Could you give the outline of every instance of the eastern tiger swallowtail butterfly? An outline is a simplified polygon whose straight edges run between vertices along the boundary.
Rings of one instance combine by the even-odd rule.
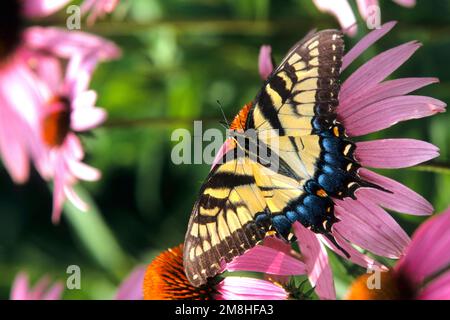
[[[293,46],[286,56],[265,82],[261,90],[252,103],[245,105],[234,121],[242,121],[242,125],[233,125],[232,129],[240,128],[242,132],[252,129],[256,132],[256,138],[246,138],[243,143],[236,143],[223,157],[222,161],[212,169],[201,189],[190,218],[184,246],[184,266],[187,278],[195,286],[199,286],[221,271],[221,261],[228,262],[252,247],[268,235],[276,235],[287,240],[292,240],[291,226],[296,220],[314,232],[323,234],[340,248],[332,235],[332,225],[338,221],[334,214],[333,198],[354,197],[354,191],[361,186],[369,186],[367,182],[361,180],[357,173],[358,165],[353,156],[355,145],[346,138],[343,127],[336,119],[336,108],[338,104],[339,77],[344,45],[341,32],[333,29],[310,34]],[[270,151],[272,143],[267,131],[275,132],[277,141],[276,158],[279,163],[278,170],[274,173],[259,156],[251,157],[250,146],[264,144]]]

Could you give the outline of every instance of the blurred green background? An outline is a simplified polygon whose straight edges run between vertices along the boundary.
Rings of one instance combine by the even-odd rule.
[[[258,52],[261,44],[271,44],[276,60],[280,60],[289,47],[311,29],[333,28],[338,26],[334,18],[317,10],[310,0],[271,1],[267,0],[131,0],[122,2],[112,16],[98,22],[92,27],[82,26],[83,31],[96,33],[114,41],[123,49],[123,57],[116,61],[101,65],[96,72],[91,86],[99,93],[98,105],[106,108],[110,118],[104,126],[83,139],[87,152],[86,162],[102,170],[104,176],[98,183],[80,183],[80,190],[85,199],[92,199],[92,211],[81,214],[68,205],[58,227],[50,224],[51,194],[47,185],[35,173],[29,183],[23,186],[15,186],[4,169],[0,168],[0,298],[7,299],[13,279],[18,271],[28,271],[33,281],[45,274],[65,282],[67,265],[80,265],[82,274],[81,290],[65,290],[65,299],[108,299],[113,297],[119,283],[135,265],[148,262],[160,251],[183,241],[188,219],[199,188],[209,169],[208,165],[174,165],[169,157],[174,143],[169,140],[173,130],[182,127],[192,130],[194,120],[204,119],[203,127],[221,128],[222,116],[216,101],[220,101],[229,120],[242,105],[254,98],[261,84],[257,69]],[[450,100],[450,1],[419,1],[414,9],[401,8],[391,1],[381,1],[382,21],[398,20],[399,24],[385,37],[363,55],[352,68],[385,49],[415,39],[425,44],[394,76],[436,76],[442,83],[419,90],[420,94],[433,96],[446,102]],[[447,112],[430,118],[402,123],[366,138],[401,137],[424,139],[440,147],[442,156],[435,161],[445,165],[450,162],[449,125],[450,116]],[[413,169],[382,171],[387,175],[400,181],[423,195],[432,202],[438,213],[449,205],[450,175]],[[341,297],[350,280],[363,270],[332,258],[338,293]],[[403,227],[411,234],[423,218],[394,214]],[[346,38],[347,49],[369,31],[360,19],[358,36],[354,39]],[[63,11],[50,19],[51,23],[64,24]]]

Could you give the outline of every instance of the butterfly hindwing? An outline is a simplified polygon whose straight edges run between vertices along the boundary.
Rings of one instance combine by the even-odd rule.
[[[266,207],[263,195],[256,185],[253,170],[258,164],[252,161],[247,157],[239,157],[232,156],[222,164],[217,165],[210,174],[201,189],[199,197],[194,207],[185,240],[184,263],[186,274],[191,283],[198,286],[206,282],[207,278],[215,275],[221,270],[221,261],[228,262],[236,256],[241,254],[252,247],[265,236],[266,230],[264,224],[257,225],[254,218],[259,214],[264,214]],[[236,147],[227,154],[236,152]]]

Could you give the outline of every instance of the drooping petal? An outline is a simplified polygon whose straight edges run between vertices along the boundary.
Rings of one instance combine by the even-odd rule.
[[[374,86],[371,90],[360,93],[362,94],[357,93],[345,101],[340,101],[340,104],[338,108],[338,115],[340,119],[346,119],[354,113],[367,106],[386,99],[389,98],[405,95],[427,85],[439,82],[438,78],[404,78],[385,81]]]
[[[375,184],[389,191],[387,192],[370,188],[363,188],[356,191],[357,199],[359,194],[384,207],[399,212],[417,215],[430,215],[433,211],[433,206],[423,197],[402,184],[396,181],[376,173],[364,168],[361,168],[358,173],[362,179]]]
[[[315,287],[315,291],[320,299],[336,299],[336,295],[332,273],[331,267],[330,267],[326,250],[323,244],[320,242],[315,234],[309,230],[303,227],[300,223],[296,222],[293,226],[304,261],[306,265],[309,280],[312,286]]]
[[[229,271],[250,271],[259,272],[276,275],[297,275],[306,274],[306,267],[304,263],[284,252],[282,252],[273,248],[262,245],[258,245],[248,251],[242,255],[237,257],[231,262],[227,264],[226,269]]]
[[[90,181],[96,181],[100,179],[101,177],[101,173],[99,170],[79,161],[71,159],[67,159],[67,164],[70,170],[71,174],[72,174],[77,178],[81,180]]]
[[[267,45],[263,45],[260,49],[258,61],[258,68],[260,76],[263,80],[267,79],[267,77],[272,73],[274,66],[273,68],[271,52],[272,51],[271,46]]]
[[[353,37],[357,32],[356,19],[351,7],[347,0],[335,0],[331,1],[327,0],[313,0],[313,2],[320,11],[328,13],[333,15],[338,21],[345,33]]]
[[[117,300],[143,300],[143,292],[142,288],[144,280],[144,276],[146,271],[147,266],[141,265],[133,269],[129,276],[121,283],[117,291],[115,298]]]
[[[345,240],[338,230],[334,229],[333,231],[333,235],[336,241],[350,256],[348,259],[354,263],[363,267],[367,269],[375,269],[377,268],[381,270],[389,270],[385,266],[372,258],[362,253],[357,250]],[[322,235],[318,235],[322,242],[326,244],[329,248],[342,257],[347,258],[340,249],[339,249],[328,239]]]
[[[368,167],[379,168],[402,168],[412,166],[427,161],[436,157],[439,155],[439,149],[435,146],[427,142],[413,139],[382,139],[378,140],[360,142],[356,143],[355,157],[361,165]]]
[[[429,276],[446,267],[450,267],[450,207],[446,211],[428,220],[419,227],[414,234],[410,245],[406,251],[404,256],[395,267],[396,272],[401,274],[414,284],[419,285]]]
[[[421,291],[417,298],[419,300],[450,300],[450,272],[446,272],[430,283]]]
[[[362,106],[345,118],[341,118],[344,125],[349,136],[359,136],[379,131],[394,125],[399,122],[413,119],[417,119],[430,116],[440,112],[444,112],[446,104],[439,100],[430,97],[409,95],[410,96],[401,96],[388,98],[370,105]]]
[[[55,168],[53,180],[54,181],[53,186],[53,202],[52,217],[52,221],[54,224],[58,224],[60,220],[63,205],[65,197],[64,186],[65,181],[66,169],[62,158],[60,155],[56,155],[57,158],[55,162]]]
[[[383,80],[409,59],[412,55],[421,45],[421,44],[415,41],[412,41],[385,51],[379,54],[364,64],[348,77],[343,84],[339,96],[339,100],[343,103],[354,95],[370,90],[377,84]]]
[[[84,157],[84,151],[80,141],[78,137],[74,134],[71,134],[67,136],[65,144],[66,144],[70,154],[74,156],[75,159],[80,160]]]
[[[21,184],[27,181],[29,176],[29,155],[26,141],[22,135],[26,133],[23,129],[25,129],[25,124],[21,125],[19,124],[24,121],[17,117],[20,117],[9,109],[6,103],[4,103],[0,97],[0,117],[0,153],[2,157],[3,163],[8,172],[15,183]]]
[[[28,282],[28,277],[26,273],[22,272],[21,272],[16,276],[11,289],[10,295],[10,299],[13,300],[27,300],[28,296],[29,287]]]
[[[288,298],[288,293],[281,287],[269,281],[243,277],[236,277],[228,276],[216,286],[217,293],[215,297],[218,300],[283,300]]]
[[[366,35],[351,49],[347,52],[343,58],[342,63],[341,72],[345,70],[353,61],[361,55],[364,51],[381,38],[387,33],[396,25],[397,21],[392,21],[381,25],[380,29],[376,29],[372,31]]]
[[[378,255],[390,258],[399,258],[403,253],[406,247],[409,243],[409,237],[393,218],[381,208],[373,203],[369,198],[360,197],[358,200],[349,199],[341,200],[335,199],[335,210],[337,218],[342,220],[334,225],[334,229],[338,230],[342,236],[351,242]]]
[[[22,7],[24,14],[28,17],[44,17],[52,14],[59,10],[67,4],[73,0],[27,0],[25,1],[21,1],[23,8]]]
[[[77,208],[82,212],[86,212],[89,208],[88,204],[85,203],[78,195],[75,191],[72,186],[68,185],[64,185],[64,194],[67,199]]]

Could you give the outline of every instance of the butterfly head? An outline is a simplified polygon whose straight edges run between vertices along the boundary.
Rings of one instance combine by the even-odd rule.
[[[247,119],[248,116],[253,104],[254,103],[250,102],[244,105],[244,106],[234,118],[230,126],[230,130],[241,132],[245,130]]]

